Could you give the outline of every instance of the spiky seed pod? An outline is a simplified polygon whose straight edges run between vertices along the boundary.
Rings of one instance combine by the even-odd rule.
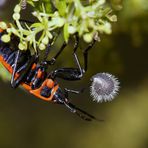
[[[111,100],[115,98],[114,97],[118,94],[119,88],[119,83],[118,79],[114,76],[110,74],[106,73],[99,73],[95,75],[90,79],[92,80],[92,84],[90,88],[90,92],[92,97],[93,97],[93,101],[99,102],[108,101],[113,101]]]

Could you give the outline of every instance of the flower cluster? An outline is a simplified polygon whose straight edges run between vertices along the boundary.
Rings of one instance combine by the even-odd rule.
[[[78,34],[80,38],[83,38],[85,42],[90,43],[93,39],[98,40],[100,39],[100,34],[104,33],[109,34],[111,33],[111,23],[117,20],[116,15],[112,15],[112,11],[110,7],[107,6],[105,0],[90,0],[86,3],[80,0],[61,0],[63,1],[58,0],[52,1],[40,0],[27,0],[26,2],[34,8],[32,13],[33,17],[37,18],[36,21],[29,24],[27,22],[22,25],[21,18],[21,10],[25,8],[24,3],[25,5],[25,0],[20,0],[22,1],[15,6],[14,11],[13,17],[15,24],[11,24],[7,26],[5,22],[0,22],[0,28],[4,29],[7,33],[2,36],[2,41],[7,42],[11,41],[11,35],[13,34],[19,38],[20,40],[18,47],[21,50],[27,50],[28,48],[32,48],[36,51],[37,47],[38,48],[43,51],[50,42],[51,45],[54,41],[55,36],[54,33],[60,30],[63,34],[65,42],[68,42],[70,36],[76,33]],[[41,6],[40,7],[36,7],[37,4]],[[22,2],[23,1],[23,7],[21,7]]]

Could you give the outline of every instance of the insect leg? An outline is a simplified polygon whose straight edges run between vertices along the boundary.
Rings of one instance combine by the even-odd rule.
[[[30,69],[32,65],[36,60],[36,58],[37,57],[33,56],[29,58],[28,59],[25,63],[22,63],[22,66],[18,68],[18,61],[19,61],[21,57],[20,58],[21,54],[21,51],[19,50],[18,49],[15,60],[14,65],[13,71],[11,79],[11,86],[14,88],[18,87],[21,82],[22,82],[28,73],[28,72]],[[18,74],[19,73],[19,77],[18,75],[16,79],[16,74]],[[23,72],[20,73],[20,71],[21,71]]]
[[[17,65],[20,54],[20,50],[18,50],[16,56],[14,63],[13,74],[12,72],[11,81],[11,86],[14,88],[16,88],[15,80],[15,76],[17,69]]]
[[[54,64],[56,60],[65,48],[67,45],[67,44],[68,43],[64,42],[60,49],[56,54],[50,61],[45,61],[48,63],[46,64],[53,65]]]
[[[53,78],[57,77],[61,78],[65,80],[75,81],[76,80],[80,80],[82,78],[85,71],[83,70],[81,66],[77,55],[76,52],[78,48],[79,44],[79,39],[77,35],[75,35],[75,42],[73,50],[73,54],[75,62],[76,62],[77,68],[61,68],[56,70],[51,73],[53,74],[51,74]],[[57,56],[59,55],[58,53]]]
[[[78,94],[83,93],[85,88],[84,88],[80,90],[74,90],[65,88],[64,91],[67,98],[68,96],[68,94],[71,93]]]
[[[47,61],[47,59],[51,49],[51,47],[55,42],[58,37],[59,34],[55,33],[57,32],[53,32],[54,37],[52,39],[48,44],[46,49],[45,52],[43,62],[46,62],[48,64],[49,62],[49,65],[54,64],[55,61],[59,55],[59,52],[62,52],[66,45],[65,41],[60,49],[61,50],[57,53],[58,54],[54,56],[51,60],[52,61]],[[59,33],[59,32],[58,31],[58,33]]]
[[[86,73],[88,66],[88,51],[92,48],[96,41],[94,40],[93,39],[92,43],[89,44],[87,48],[83,51],[84,61],[84,69]]]
[[[77,50],[79,45],[79,38],[77,34],[75,36],[75,42],[73,52],[74,59],[78,68],[80,73],[79,75],[80,79],[83,75],[84,73],[84,71],[81,66],[80,63],[80,62],[76,53]]]

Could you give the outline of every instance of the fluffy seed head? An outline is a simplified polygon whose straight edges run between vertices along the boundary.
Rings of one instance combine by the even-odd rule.
[[[119,82],[117,78],[114,78],[116,77],[112,75],[107,73],[99,73],[95,75],[90,79],[92,80],[92,84],[90,88],[90,92],[92,97],[93,97],[93,101],[100,102],[106,101],[110,101],[118,94],[119,88]]]

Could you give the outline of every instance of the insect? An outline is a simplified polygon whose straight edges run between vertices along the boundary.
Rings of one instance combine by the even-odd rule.
[[[27,1],[25,0],[21,0],[21,7],[22,9],[26,9]]]
[[[84,74],[87,69],[87,56],[88,52],[91,48],[95,42],[94,42],[88,46],[89,47],[84,50],[84,70],[81,66],[78,57],[76,53],[79,43],[79,40],[77,36],[75,36],[76,41],[74,46],[73,53],[74,58],[77,66],[77,68],[60,68],[55,70],[48,73],[47,70],[48,66],[50,66],[54,64],[56,60],[59,56],[66,46],[67,44],[64,42],[60,49],[52,59],[48,61],[46,60],[47,56],[45,56],[44,60],[41,62],[39,62],[39,54],[33,54],[32,56],[29,50],[25,51],[21,51],[16,48],[11,47],[11,43],[8,44],[4,43],[0,40],[0,61],[8,71],[12,74],[11,81],[11,87],[16,88],[20,85],[25,89],[35,96],[45,101],[52,102],[59,104],[65,105],[71,112],[76,114],[77,115],[81,118],[87,121],[97,120],[98,121],[102,121],[102,120],[95,117],[86,112],[72,104],[69,100],[69,93],[73,93],[78,94],[82,91],[79,91],[72,90],[65,88],[63,92],[56,80],[57,77],[66,80],[74,81],[79,80],[83,77]],[[3,34],[5,32],[1,28],[0,33],[0,38]],[[10,41],[14,43],[16,37],[14,36]],[[47,49],[47,53],[48,53],[50,46],[50,44]]]

